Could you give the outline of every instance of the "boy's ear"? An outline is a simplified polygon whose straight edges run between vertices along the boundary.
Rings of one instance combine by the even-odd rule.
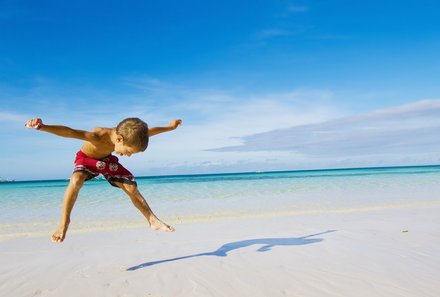
[[[122,135],[117,135],[116,137],[116,141],[119,143],[123,143],[123,139],[124,140]]]

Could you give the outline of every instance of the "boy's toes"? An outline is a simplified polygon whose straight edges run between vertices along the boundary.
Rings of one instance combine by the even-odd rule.
[[[173,232],[176,230],[171,226],[166,224],[155,217],[149,221],[150,224],[150,228],[154,230],[163,230],[167,232]]]
[[[51,236],[53,242],[61,243],[64,239],[64,235],[63,233],[55,232],[52,236],[52,238]]]

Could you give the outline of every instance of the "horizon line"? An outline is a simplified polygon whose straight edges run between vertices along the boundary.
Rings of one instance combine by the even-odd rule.
[[[337,171],[363,169],[381,169],[404,168],[429,167],[440,167],[440,164],[432,164],[428,165],[407,165],[391,166],[351,167],[325,168],[304,169],[292,170],[282,170],[254,171],[234,172],[212,173],[203,173],[181,174],[175,174],[136,176],[135,179],[145,179],[181,177],[190,176],[194,177],[201,176],[208,176],[231,175],[262,174],[267,173],[277,173],[300,172],[325,171]],[[34,180],[0,180],[0,184],[19,183],[33,182],[66,181],[70,180],[70,178],[60,178],[58,179]],[[96,181],[105,180],[101,175],[96,178],[90,180],[92,181],[94,180]]]

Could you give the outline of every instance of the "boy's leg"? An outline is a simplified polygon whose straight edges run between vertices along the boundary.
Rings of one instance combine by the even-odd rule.
[[[132,202],[141,212],[148,221],[150,226],[153,230],[158,230],[160,229],[168,232],[172,232],[175,230],[173,227],[166,224],[157,218],[153,212],[144,198],[138,190],[137,186],[135,185],[118,182],[114,182],[114,184],[121,188],[130,198]]]
[[[62,242],[64,239],[68,228],[70,223],[70,215],[77,198],[79,191],[83,185],[88,176],[85,172],[74,172],[71,177],[70,181],[64,195],[64,200],[62,208],[62,215],[60,225],[57,230],[53,233],[52,237],[52,241],[57,242]]]

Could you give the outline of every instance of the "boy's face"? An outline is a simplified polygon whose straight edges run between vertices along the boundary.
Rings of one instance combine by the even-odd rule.
[[[122,137],[120,138],[118,138],[115,144],[115,148],[114,151],[115,153],[120,155],[121,156],[126,156],[130,157],[132,154],[137,153],[141,151],[140,149],[136,147],[130,146],[124,144],[123,141]]]
[[[115,153],[120,155],[122,156],[126,156],[130,157],[132,154],[140,152],[140,151],[138,148],[124,145],[125,144],[116,144],[115,147]]]

